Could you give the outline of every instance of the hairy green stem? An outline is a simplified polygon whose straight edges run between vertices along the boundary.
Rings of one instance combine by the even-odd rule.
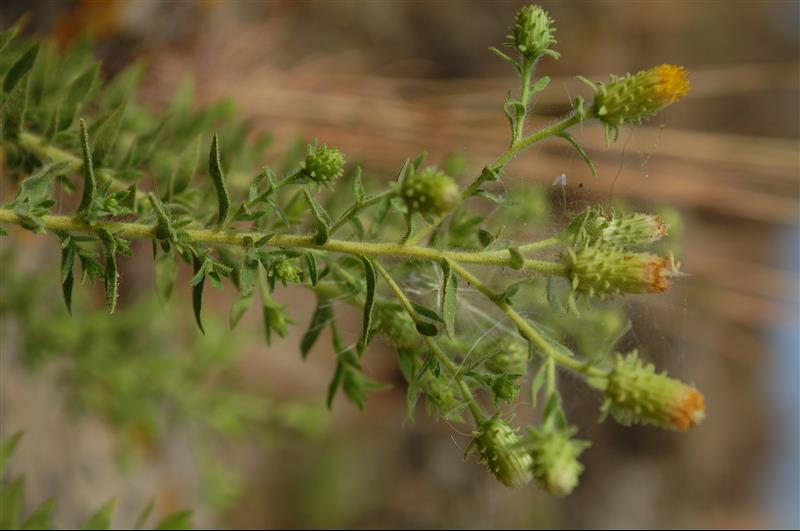
[[[353,255],[374,257],[381,256],[415,258],[440,262],[445,257],[449,261],[511,267],[511,257],[508,251],[474,252],[448,251],[389,242],[361,242],[331,239],[323,244],[315,244],[315,235],[303,234],[280,234],[272,237],[266,244],[271,247],[315,249],[319,250]],[[79,217],[67,216],[45,215],[41,219],[46,229],[82,233],[94,234],[101,229],[129,238],[144,239],[157,239],[157,225],[126,222],[106,221],[91,225]],[[253,231],[220,230],[187,228],[183,230],[192,242],[245,247],[262,238],[266,234]],[[567,275],[566,267],[561,263],[530,259],[525,259],[523,269],[549,275]],[[0,208],[0,223],[13,223],[18,224],[22,221],[12,210]]]
[[[584,118],[578,113],[572,113],[560,121],[542,129],[520,140],[513,142],[505,152],[489,167],[493,170],[499,172],[520,152],[531,145],[558,134],[581,122]],[[437,227],[447,215],[437,216],[432,222],[427,224],[415,234],[407,240],[408,245],[417,243]],[[484,182],[481,174],[462,192],[460,201],[456,208],[467,199],[473,196]]]
[[[451,266],[454,271],[466,281],[477,289],[497,306],[518,328],[522,335],[538,347],[547,356],[563,366],[590,377],[601,377],[607,374],[603,370],[589,365],[560,352],[546,339],[523,317],[511,306],[503,300],[483,282],[460,264],[452,262]]]
[[[425,343],[441,365],[449,372],[459,387],[463,398],[467,403],[475,422],[479,425],[484,422],[485,418],[463,377],[459,372],[459,368],[431,337],[423,336]],[[404,308],[414,322],[420,322],[420,317],[408,298],[390,274],[377,260],[375,264],[376,269],[382,276],[390,288],[397,297]]]

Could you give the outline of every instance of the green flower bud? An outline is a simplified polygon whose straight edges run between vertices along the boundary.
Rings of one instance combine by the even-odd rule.
[[[519,488],[530,482],[533,476],[532,468],[533,460],[527,451],[522,445],[522,440],[515,429],[497,415],[481,423],[468,450],[468,454],[477,449],[481,457],[480,462],[486,464],[498,480],[508,487]]]
[[[403,181],[400,193],[410,213],[417,212],[426,216],[436,216],[445,214],[457,206],[460,200],[460,192],[458,186],[452,178],[443,172],[438,170],[434,167],[428,167],[418,173],[410,172]]]
[[[373,317],[375,329],[381,334],[393,345],[399,349],[413,349],[420,347],[420,336],[416,329],[414,322],[400,304],[394,303],[382,303],[375,306]]]
[[[460,413],[464,406],[461,396],[454,381],[447,376],[441,374],[437,377],[431,371],[426,371],[421,378],[418,385],[425,394],[428,402],[429,409],[433,409],[437,411],[444,417],[451,420],[460,420]]]
[[[529,362],[529,351],[528,346],[525,342],[512,338],[503,338],[491,347],[492,355],[488,357],[484,363],[485,368],[493,373],[504,374],[516,374],[523,376],[527,374]]]
[[[602,298],[610,295],[626,293],[640,294],[645,293],[660,293],[668,288],[671,277],[677,273],[677,268],[670,258],[646,253],[636,253],[599,245],[585,247],[579,250],[570,249],[562,258],[567,269],[567,277],[571,281],[573,289],[577,294],[590,297],[595,296]]]
[[[579,478],[585,467],[578,461],[579,455],[591,444],[586,441],[571,439],[577,430],[571,427],[561,429],[550,429],[532,432],[533,439],[532,454],[534,465],[533,470],[534,476],[541,487],[549,493],[559,496],[569,495],[579,483]]]
[[[705,404],[703,395],[696,389],[678,380],[670,378],[664,373],[657,374],[653,365],[642,362],[635,351],[626,356],[616,355],[614,368],[606,380],[598,386],[605,391],[604,414],[611,413],[621,424],[628,425],[635,423],[648,424],[671,429],[685,431],[701,422],[705,415]]]
[[[552,26],[554,22],[542,7],[535,5],[529,5],[522,8],[517,14],[511,34],[507,36],[509,45],[519,51],[522,56],[529,60],[535,60],[544,55],[550,55],[558,60],[559,54],[549,48],[557,42],[554,37],[556,29]]]
[[[338,178],[342,175],[345,162],[345,158],[343,154],[339,149],[334,147],[329,148],[324,144],[320,146],[309,146],[305,161],[301,165],[305,174],[312,179],[319,182],[330,182]]]
[[[617,129],[620,125],[628,123],[638,123],[654,115],[664,108],[672,104],[688,94],[690,87],[686,70],[680,66],[664,64],[633,75],[629,74],[622,77],[612,76],[609,84],[595,83],[585,80],[595,90],[595,98],[589,113],[603,122],[607,129]]]
[[[520,392],[520,385],[516,384],[514,380],[518,377],[505,374],[503,374],[493,379],[491,388],[496,404],[501,400],[510,403],[516,399]]]
[[[283,284],[298,283],[301,281],[301,276],[302,270],[289,260],[281,260],[273,265],[273,271],[275,275]]]
[[[659,216],[641,213],[623,213],[616,211],[606,214],[601,207],[588,209],[575,217],[568,228],[567,233],[575,246],[600,243],[606,244],[612,247],[631,248],[652,244],[667,235],[668,229]]]

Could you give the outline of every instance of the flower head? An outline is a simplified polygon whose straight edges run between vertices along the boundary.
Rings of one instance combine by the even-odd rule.
[[[654,254],[630,252],[602,245],[588,245],[579,250],[571,249],[564,254],[564,263],[567,269],[567,275],[572,284],[573,291],[580,295],[591,297],[596,296],[603,298],[610,295],[628,293],[635,294],[664,292],[669,286],[670,279],[677,274],[677,267],[669,256],[659,256]]]
[[[520,9],[516,16],[515,23],[508,37],[508,44],[516,49],[526,59],[534,61],[543,55],[549,55],[557,59],[560,55],[549,47],[557,42],[553,36],[556,30],[553,26],[553,20],[544,9],[536,5],[529,5]]]
[[[588,245],[600,243],[615,247],[632,248],[648,245],[659,240],[668,234],[668,227],[659,216],[642,213],[623,213],[616,211],[605,213],[602,207],[588,209],[574,218],[567,230],[569,236],[574,246]]]
[[[431,166],[418,173],[412,171],[403,180],[400,193],[410,213],[418,212],[426,216],[434,216],[446,214],[456,206],[460,199],[460,192],[458,186],[452,178],[436,168]]]
[[[527,344],[515,338],[503,338],[491,347],[492,354],[485,360],[484,365],[489,371],[500,374],[514,374],[523,376],[527,373],[529,361],[529,350]]]
[[[519,488],[530,482],[533,476],[532,468],[533,464],[533,459],[522,445],[522,440],[515,429],[498,415],[481,423],[474,435],[473,441],[467,453],[477,450],[481,457],[481,462],[487,465],[490,470],[501,483],[512,488]]]
[[[338,148],[332,147],[330,148],[324,144],[320,146],[309,146],[305,161],[301,165],[306,175],[315,181],[328,183],[336,179],[342,175],[345,162],[345,158],[342,152]]]
[[[670,378],[664,373],[656,373],[653,365],[642,362],[635,351],[626,356],[617,355],[614,366],[605,383],[605,394],[606,398],[603,408],[604,413],[610,413],[621,423],[627,425],[634,423],[650,424],[660,427],[685,431],[701,422],[705,415],[705,404],[703,395],[696,389],[678,380]]]
[[[589,82],[595,92],[595,96],[591,111],[593,115],[603,122],[607,129],[615,130],[621,125],[628,123],[638,123],[654,115],[664,108],[674,103],[688,94],[690,87],[687,71],[681,66],[664,64],[638,73],[634,75],[628,74],[622,77],[612,76],[609,84],[605,85],[601,83],[596,84]]]
[[[577,440],[572,438],[577,429],[568,427],[561,429],[555,428],[532,431],[533,442],[532,446],[533,468],[534,476],[541,487],[552,494],[559,496],[569,495],[579,483],[579,478],[584,469],[578,458],[583,451],[591,444],[586,441]]]

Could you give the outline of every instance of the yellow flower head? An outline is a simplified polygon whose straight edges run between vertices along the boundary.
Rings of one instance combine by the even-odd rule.
[[[664,64],[638,73],[634,75],[628,74],[622,77],[611,76],[611,80],[607,85],[600,83],[596,84],[586,80],[595,91],[595,96],[590,113],[605,124],[607,130],[615,130],[621,125],[628,123],[639,123],[643,120],[652,116],[688,94],[690,87],[687,70],[680,66]]]

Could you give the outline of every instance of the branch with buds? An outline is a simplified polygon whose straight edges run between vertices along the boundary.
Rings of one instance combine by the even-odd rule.
[[[609,142],[621,125],[642,122],[689,92],[684,69],[667,65],[612,80],[607,86],[588,82],[594,92],[590,106],[577,97],[570,115],[536,132],[525,131],[534,96],[547,88],[549,77],[534,77],[542,58],[556,58],[553,19],[537,5],[519,11],[507,42],[511,55],[493,47],[492,51],[515,68],[521,79],[520,94],[507,97],[503,107],[511,128],[508,148],[463,187],[443,168],[426,164],[424,155],[407,160],[390,186],[368,192],[379,181],[364,179],[360,168],[349,168],[341,150],[316,142],[279,171],[265,166],[252,180],[241,179],[261,157],[268,138],[244,143],[251,133],[244,124],[219,125],[220,107],[195,112],[185,101],[177,102],[165,120],[134,103],[135,76],[127,71],[106,85],[98,79],[98,68],[91,64],[65,88],[36,61],[67,62],[51,46],[21,44],[13,27],[2,37],[2,133],[7,173],[20,183],[15,199],[0,207],[0,224],[54,235],[60,240],[62,292],[69,312],[78,267],[82,281],[103,281],[109,312],[119,311],[120,255],[131,255],[133,240],[151,240],[159,290],[168,298],[173,289],[179,259],[192,268],[191,289],[195,321],[203,332],[202,305],[206,280],[219,287],[227,277],[239,293],[229,316],[232,328],[259,297],[267,338],[286,335],[291,318],[273,296],[277,284],[300,284],[315,292],[318,303],[300,347],[305,358],[325,327],[331,330],[338,363],[328,393],[329,408],[338,392],[361,408],[370,392],[385,387],[362,374],[361,361],[374,338],[380,335],[396,347],[400,367],[408,382],[409,414],[422,394],[434,413],[464,422],[471,417],[474,450],[503,485],[521,487],[535,478],[544,489],[561,496],[574,490],[583,467],[577,459],[589,443],[573,438],[577,430],[567,423],[558,384],[558,370],[569,371],[606,396],[602,411],[625,423],[640,422],[684,431],[698,423],[705,413],[702,395],[693,388],[656,372],[633,352],[625,357],[611,353],[575,354],[542,323],[529,317],[528,308],[545,298],[531,295],[547,281],[547,305],[533,314],[577,317],[599,300],[627,295],[664,292],[679,271],[674,259],[647,251],[669,231],[658,216],[590,208],[580,213],[558,235],[537,241],[515,242],[464,203],[471,198],[485,198],[504,208],[509,201],[495,193],[492,183],[502,180],[507,164],[524,149],[555,136],[572,145],[594,173],[596,167],[569,129],[592,119],[603,122]],[[514,404],[531,365],[539,366],[530,379],[533,406],[543,397],[540,423],[520,434],[501,404]],[[468,291],[477,292],[502,337],[485,347],[480,341],[488,332],[469,327],[458,306],[471,307]],[[343,301],[361,309],[363,320],[360,335],[349,343],[336,326],[335,303]],[[511,270],[511,284],[497,286],[482,279],[486,268]],[[415,279],[436,276],[435,296],[414,287]],[[55,201],[80,188],[80,203],[70,211],[69,200]],[[209,181],[206,193],[193,182],[199,176]]]

